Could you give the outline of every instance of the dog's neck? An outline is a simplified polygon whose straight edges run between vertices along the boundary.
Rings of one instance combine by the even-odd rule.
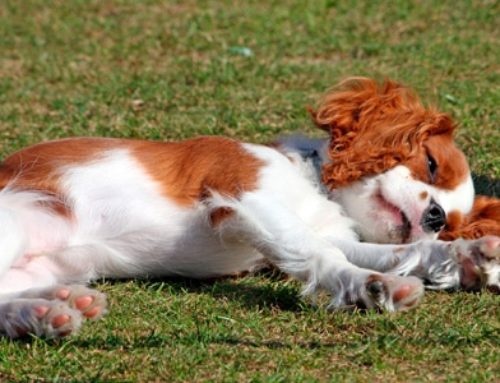
[[[328,154],[328,139],[316,139],[298,135],[291,136],[285,137],[278,140],[279,146],[300,167],[302,172],[315,184],[320,188],[323,193],[327,194],[327,190],[321,181],[322,166],[330,161]]]

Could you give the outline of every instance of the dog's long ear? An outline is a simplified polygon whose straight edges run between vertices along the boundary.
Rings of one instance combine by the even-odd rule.
[[[473,239],[479,238],[488,235],[493,235],[500,236],[500,200],[495,198],[483,196],[477,196],[474,202],[473,209],[469,214],[465,216],[457,212],[450,212],[447,225],[439,236],[439,239],[446,240],[453,240],[458,238]]]
[[[320,101],[318,108],[314,111],[311,107],[309,111],[316,125],[336,137],[347,135],[358,131],[385,112],[397,109],[401,109],[411,105],[422,107],[414,92],[391,80],[387,80],[380,86],[375,80],[363,77],[352,77],[343,81],[326,93]]]
[[[358,77],[347,79],[325,95],[316,110],[309,110],[316,125],[330,134],[329,155],[331,163],[323,166],[323,182],[331,189],[348,184],[364,176],[383,172],[411,158],[420,148],[423,141],[431,134],[451,134],[454,128],[452,121],[447,115],[423,106],[417,96],[409,89],[391,80],[386,80],[382,85],[371,79]]]

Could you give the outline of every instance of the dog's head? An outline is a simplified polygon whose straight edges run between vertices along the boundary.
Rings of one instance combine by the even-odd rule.
[[[455,146],[453,138],[454,124],[449,116],[434,109],[424,107],[417,96],[409,89],[388,79],[382,85],[368,78],[353,78],[345,81],[325,95],[318,108],[311,112],[316,125],[330,133],[328,156],[330,161],[322,167],[322,180],[334,197],[344,206],[346,213],[358,222],[363,239],[372,242],[404,243],[427,238],[435,238],[445,225],[448,214],[453,211],[465,214],[472,208],[474,191],[470,173],[464,154]]]

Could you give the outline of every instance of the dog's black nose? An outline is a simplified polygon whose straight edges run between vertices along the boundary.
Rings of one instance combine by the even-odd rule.
[[[435,202],[436,201],[431,200],[429,207],[425,211],[422,217],[421,224],[424,230],[428,232],[439,232],[444,226],[446,222],[446,215],[444,211],[440,205]]]

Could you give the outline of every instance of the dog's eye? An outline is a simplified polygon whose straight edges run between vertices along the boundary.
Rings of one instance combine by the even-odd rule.
[[[429,154],[427,154],[427,164],[428,168],[429,176],[431,183],[434,183],[436,178],[438,166],[434,158]]]

